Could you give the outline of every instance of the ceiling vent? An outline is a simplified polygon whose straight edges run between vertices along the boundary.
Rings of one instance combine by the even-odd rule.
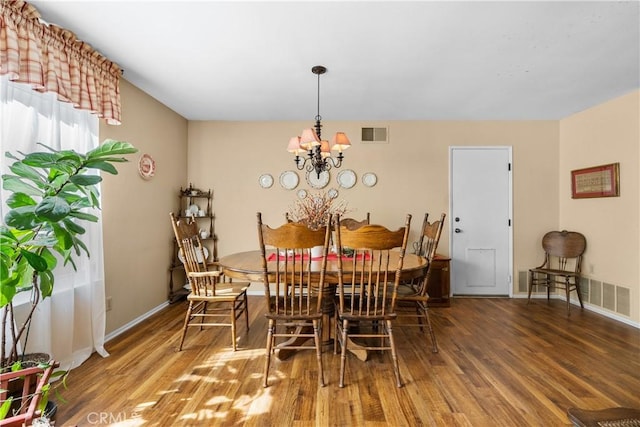
[[[361,140],[364,143],[388,143],[388,127],[362,127],[361,132],[362,137]]]

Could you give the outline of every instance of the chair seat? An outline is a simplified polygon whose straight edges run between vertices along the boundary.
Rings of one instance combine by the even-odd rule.
[[[576,277],[580,276],[578,275],[580,274],[570,271],[561,270],[555,269],[535,268],[529,270],[530,272],[535,273],[554,275],[559,276]]]
[[[228,301],[233,300],[246,293],[249,283],[239,283],[228,284],[233,286],[222,286],[218,285],[216,288],[216,292],[215,296],[210,289],[204,294],[197,294],[192,290],[187,297],[188,300],[207,300],[212,302],[217,301]]]

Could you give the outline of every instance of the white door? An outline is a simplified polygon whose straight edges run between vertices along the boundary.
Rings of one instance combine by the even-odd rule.
[[[511,207],[511,147],[450,147],[450,204],[451,280],[453,295],[504,296],[511,295],[512,258]]]

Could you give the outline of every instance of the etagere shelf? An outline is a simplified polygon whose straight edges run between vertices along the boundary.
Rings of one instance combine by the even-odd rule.
[[[217,236],[215,232],[215,215],[213,209],[213,193],[211,189],[205,191],[194,187],[190,184],[186,189],[180,189],[179,198],[179,210],[176,215],[179,218],[185,218],[190,217],[198,223],[198,229],[201,235],[200,237],[204,247],[207,257],[207,262],[214,262],[218,260],[217,245]],[[176,284],[175,275],[181,273],[183,281],[186,282],[184,275],[184,269],[178,253],[178,246],[174,237],[173,242],[173,247],[172,258],[169,270],[169,290],[168,297],[170,302],[172,303],[182,299],[188,294],[189,290],[182,286],[178,289],[175,289]]]

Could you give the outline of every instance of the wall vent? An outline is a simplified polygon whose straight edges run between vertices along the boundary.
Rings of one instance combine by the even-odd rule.
[[[604,282],[603,285],[603,290],[602,307],[607,309],[611,311],[615,311],[615,300],[616,294],[615,285]]]
[[[361,141],[364,143],[389,143],[388,136],[388,127],[361,127]]]
[[[616,310],[617,312],[626,316],[630,316],[630,289],[619,286],[616,286]]]

